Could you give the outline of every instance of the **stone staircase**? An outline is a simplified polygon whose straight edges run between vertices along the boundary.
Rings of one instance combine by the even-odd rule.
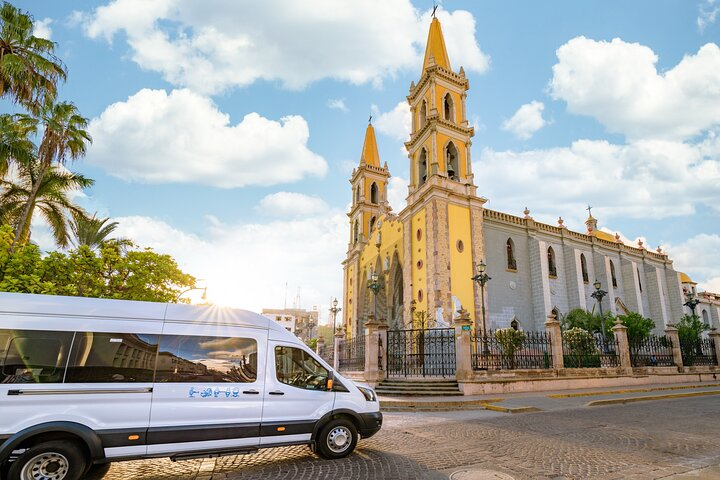
[[[385,379],[377,386],[375,390],[378,395],[388,397],[407,396],[424,397],[461,396],[464,394],[460,390],[457,381],[453,379],[432,379],[423,378],[419,379]]]

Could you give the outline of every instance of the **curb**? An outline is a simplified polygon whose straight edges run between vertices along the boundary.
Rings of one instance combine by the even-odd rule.
[[[715,395],[720,395],[720,390],[715,390],[711,391],[695,392],[647,396],[612,399],[599,400],[588,402],[585,406],[599,406],[630,403],[646,401],[671,399],[680,398]]]
[[[540,412],[542,410],[536,407],[529,406],[517,407],[505,407],[503,406],[486,404],[484,407],[487,410],[513,414],[528,413]]]
[[[694,389],[714,387],[720,387],[720,383],[713,383],[709,384],[673,386],[648,388],[639,388],[616,390],[577,393],[559,394],[555,394],[545,395],[549,398],[572,398],[615,394],[636,393],[640,393],[657,391],[672,390]]]

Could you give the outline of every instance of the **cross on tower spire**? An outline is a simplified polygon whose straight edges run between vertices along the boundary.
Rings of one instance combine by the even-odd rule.
[[[588,207],[586,209],[589,213],[589,217],[592,217],[591,210],[592,207],[588,204]]]
[[[433,5],[432,16],[434,19],[436,16],[436,11],[438,7],[438,5],[434,3]]]

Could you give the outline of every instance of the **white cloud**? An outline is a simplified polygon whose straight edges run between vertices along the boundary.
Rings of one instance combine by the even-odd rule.
[[[387,195],[388,202],[396,214],[403,210],[407,206],[406,198],[408,194],[408,180],[398,177],[392,177],[389,179]]]
[[[252,185],[271,185],[297,181],[307,176],[325,176],[328,167],[325,160],[308,149],[309,128],[302,116],[288,116],[276,121],[265,118],[256,113],[247,114],[240,123],[232,125],[228,115],[220,111],[211,100],[188,90],[174,90],[168,94],[163,90],[143,89],[123,102],[112,104],[98,117],[91,121],[90,129],[94,142],[85,160],[89,163],[103,168],[113,175],[125,179],[156,183],[174,182],[203,184],[224,188],[231,188]]]
[[[687,273],[694,281],[698,282],[700,289],[720,293],[720,235],[703,233],[694,236],[677,245],[663,245],[663,248],[674,262],[674,269]]]
[[[706,0],[699,5],[699,15],[697,19],[697,24],[701,34],[709,25],[714,24],[720,13],[720,4],[715,0]]]
[[[327,204],[321,199],[317,197],[294,192],[286,192],[282,191],[265,196],[259,203],[256,208],[258,211],[275,216],[296,216],[327,212],[329,208]]]
[[[717,137],[708,146],[658,140],[645,140],[627,145],[617,145],[604,141],[580,140],[572,143],[571,147],[517,152],[485,149],[473,168],[482,176],[483,194],[490,199],[489,208],[519,213],[527,204],[535,217],[553,221],[560,215],[567,219],[583,219],[587,202],[599,208],[597,218],[606,221],[619,217],[644,218],[663,218],[693,214],[698,205],[717,209],[720,202],[720,160],[705,155],[703,149],[717,149]]]
[[[210,222],[202,237],[185,232],[157,219],[139,216],[114,218],[119,224],[117,235],[133,239],[139,245],[152,247],[158,252],[172,255],[183,270],[202,280],[201,285],[208,286],[208,299],[219,304],[259,311],[265,307],[283,307],[286,281],[290,300],[300,288],[302,307],[308,308],[314,305],[326,305],[331,295],[342,299],[342,270],[340,265],[347,247],[349,231],[347,217],[342,212],[334,211],[300,219],[280,220],[264,223],[226,225],[215,220]]]
[[[628,43],[616,38],[610,42],[577,37],[557,49],[558,63],[554,66],[550,89],[553,98],[565,101],[570,112],[594,117],[613,132],[622,133],[632,140],[642,138],[687,139],[720,124],[720,47],[712,42],[702,46],[695,55],[686,55],[674,68],[658,73],[656,66],[659,57],[649,48],[637,43]]]
[[[348,112],[349,110],[345,103],[344,99],[329,99],[327,103],[328,108],[340,110],[344,112]]]
[[[53,21],[51,18],[45,18],[41,20],[35,20],[34,23],[33,36],[50,40],[52,35],[52,29],[50,26]]]
[[[544,108],[543,102],[533,101],[532,102],[521,106],[511,118],[502,123],[502,129],[510,132],[519,139],[526,140],[530,139],[537,131],[544,127],[547,123],[542,116],[542,112]]]
[[[373,122],[376,129],[381,133],[401,141],[407,141],[410,135],[412,126],[412,116],[410,111],[409,104],[405,101],[401,101],[390,111],[381,113],[378,107],[374,104],[370,107],[374,118]]]
[[[144,69],[159,72],[170,83],[208,93],[217,93],[232,87],[249,85],[258,80],[279,81],[287,88],[298,89],[317,80],[331,78],[358,84],[370,82],[379,85],[384,78],[392,77],[399,71],[419,67],[430,20],[429,11],[422,14],[415,9],[409,0],[299,0],[295,1],[269,0],[252,4],[230,0],[215,0],[212,6],[191,0],[114,0],[84,16],[84,30],[89,37],[112,40],[119,31],[124,32],[131,50],[131,59]],[[448,51],[454,65],[464,65],[466,70],[482,72],[488,68],[488,57],[480,50],[475,37],[475,19],[466,11],[448,12],[440,9],[438,16],[443,23]]]

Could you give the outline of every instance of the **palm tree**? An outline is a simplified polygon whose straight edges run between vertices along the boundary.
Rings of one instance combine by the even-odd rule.
[[[27,163],[32,162],[35,158],[35,146],[29,137],[36,132],[36,122],[29,116],[20,114],[16,115],[4,114],[0,116],[0,178],[4,178],[11,166],[16,163]]]
[[[80,115],[76,107],[72,103],[63,102],[54,104],[43,110],[39,119],[43,128],[43,135],[37,150],[37,159],[32,168],[38,168],[23,209],[18,218],[15,234],[16,244],[22,244],[22,238],[30,238],[23,233],[29,229],[29,225],[32,209],[36,201],[41,183],[49,171],[59,165],[64,165],[68,159],[74,160],[85,155],[88,144],[92,142],[90,135],[86,130],[88,125],[88,120]]]
[[[24,214],[25,207],[30,200],[30,215],[26,217],[16,243],[26,244],[30,241],[30,226],[34,213],[39,213],[51,228],[55,240],[58,246],[66,248],[69,244],[71,219],[86,215],[83,209],[74,203],[72,193],[91,186],[94,181],[76,173],[71,172],[59,165],[54,165],[46,170],[43,179],[39,178],[40,162],[18,164],[16,171],[0,182],[0,222],[18,225]],[[37,189],[33,197],[33,189],[36,185]]]
[[[96,248],[103,242],[109,240],[109,236],[118,226],[118,222],[114,222],[106,223],[111,219],[107,218],[97,218],[96,213],[91,217],[84,215],[74,215],[70,225],[72,236],[70,240],[74,246],[78,247],[83,245],[92,248]]]
[[[57,91],[57,82],[66,80],[66,72],[62,63],[54,54],[56,43],[49,40],[33,36],[33,18],[7,2],[3,2],[0,8],[0,97],[8,96],[11,100],[24,106],[34,113],[38,113],[42,107],[54,101]]]

